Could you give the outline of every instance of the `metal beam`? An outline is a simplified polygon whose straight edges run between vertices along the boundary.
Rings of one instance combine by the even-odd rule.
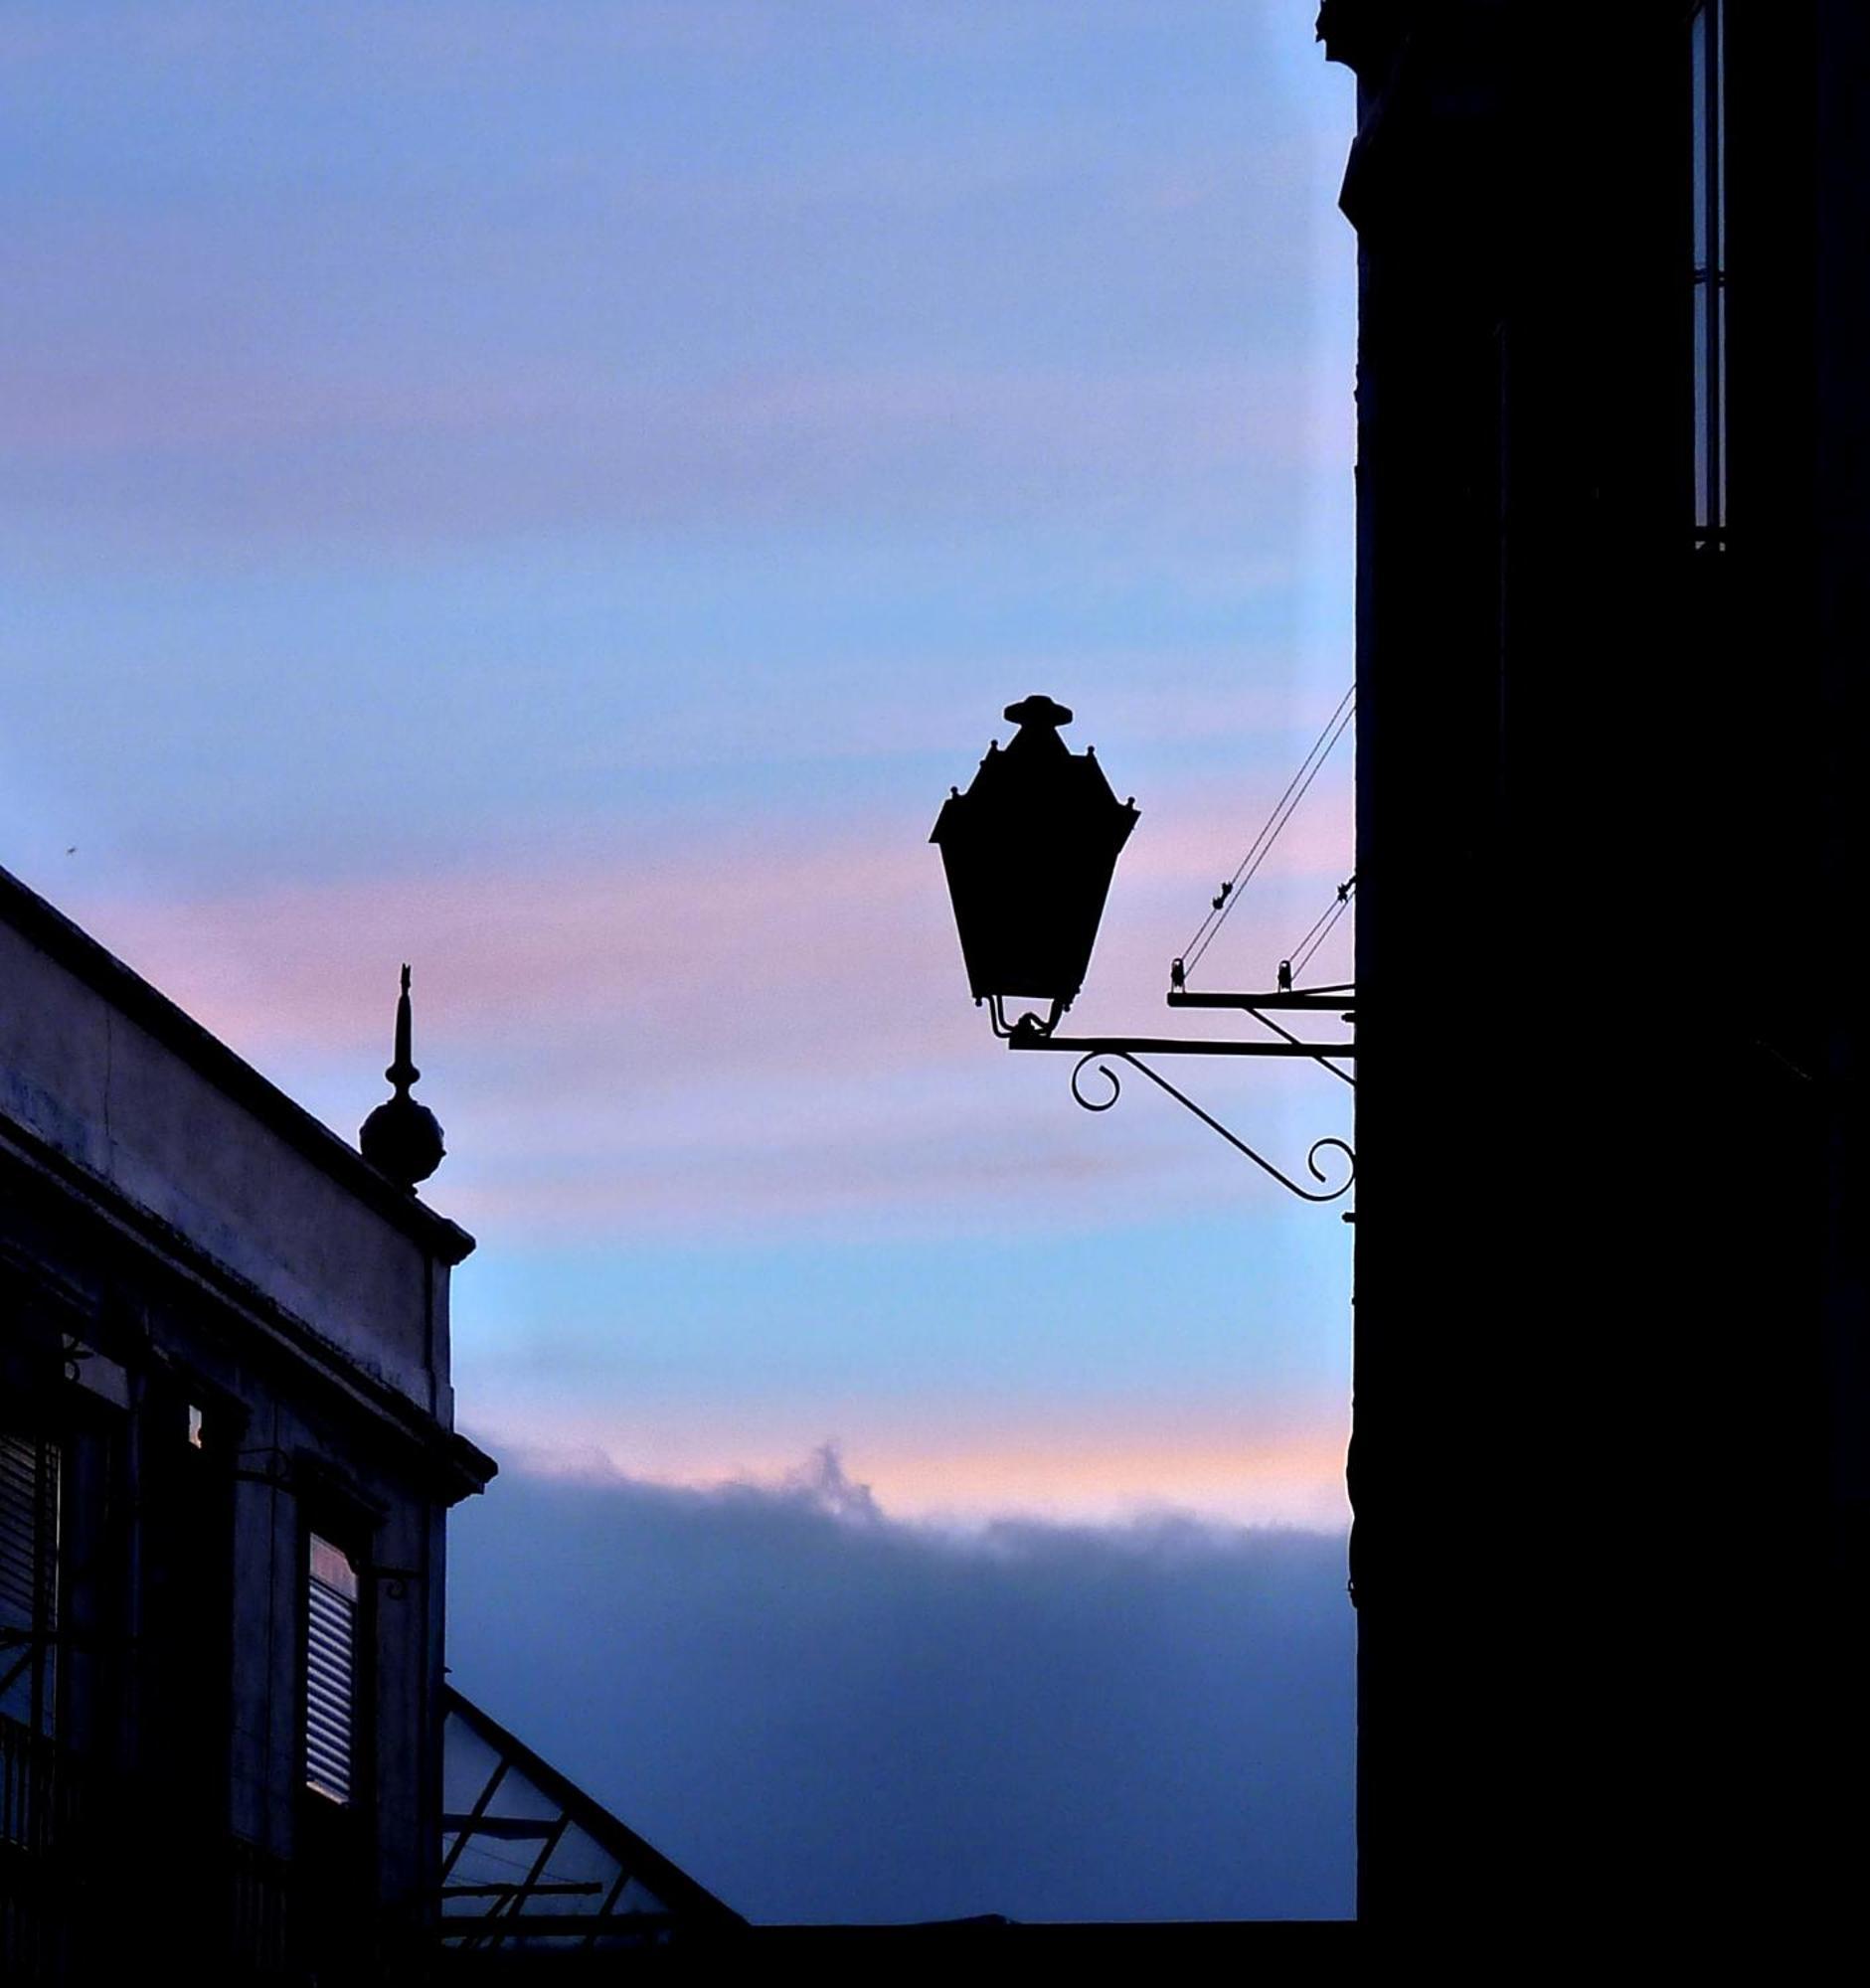
[[[525,1888],[529,1897],[578,1895],[583,1896],[596,1896],[604,1890],[600,1882],[568,1882],[536,1883],[527,1888],[518,1881],[475,1885],[442,1886],[441,1898],[489,1897],[504,1900]]]
[[[1348,986],[1264,993],[1242,992],[1201,992],[1171,989],[1165,996],[1165,1004],[1173,1008],[1206,1009],[1276,1009],[1341,1012],[1354,1006],[1355,987]]]
[[[513,1840],[541,1838],[551,1834],[559,1825],[560,1818],[524,1818],[474,1814],[470,1815],[445,1815],[442,1819],[443,1833],[458,1831],[465,1835],[481,1835]]]
[[[1010,1050],[1071,1052],[1082,1057],[1095,1054],[1172,1056],[1298,1058],[1302,1059],[1355,1058],[1355,1043],[1298,1044],[1285,1041],[1249,1043],[1133,1037],[1104,1037],[1084,1038],[1043,1035],[1039,1030],[1016,1027],[1006,1039]]]

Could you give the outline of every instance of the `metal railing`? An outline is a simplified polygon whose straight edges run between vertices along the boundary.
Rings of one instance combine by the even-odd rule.
[[[221,1980],[296,1979],[289,1865],[228,1832],[197,1827],[130,1782],[105,1773],[57,1741],[0,1717],[0,1980],[25,1982],[103,1979],[160,1949]]]
[[[54,1740],[10,1719],[0,1718],[0,1971],[10,1979],[53,1979],[72,1973],[80,1962],[81,1929],[102,1905],[92,1845],[100,1792],[85,1765]]]

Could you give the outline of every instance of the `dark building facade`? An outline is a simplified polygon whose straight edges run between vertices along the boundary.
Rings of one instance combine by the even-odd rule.
[[[1371,1926],[1552,1937],[1787,1942],[1847,1915],[1861,1881],[1866,1472],[1863,1011],[1847,962],[1863,871],[1862,682],[1870,636],[1870,13],[1854,0],[1627,0],[1555,9],[1484,0],[1328,0],[1319,35],[1357,77],[1358,127],[1341,198],[1358,240],[1359,1105],[1353,1574],[1360,1632],[1361,1913]]]
[[[168,1931],[207,1969],[366,1969],[421,1929],[434,1898],[438,1864],[445,1511],[492,1476],[493,1463],[451,1429],[447,1281],[472,1240],[388,1180],[32,893],[0,874],[0,1941],[14,1970],[96,1979]]]
[[[359,1982],[586,1961],[739,1931],[737,1916],[446,1684],[444,1660],[446,1511],[493,1476],[493,1462],[454,1430],[448,1336],[448,1277],[473,1241],[317,1122],[45,902],[0,871],[0,1979],[134,1981],[179,1968],[204,1981]],[[425,1141],[365,1138],[383,1158],[433,1167],[439,1131],[405,1103],[374,1123],[430,1128]],[[399,1090],[411,1082],[406,1014],[398,1043]]]

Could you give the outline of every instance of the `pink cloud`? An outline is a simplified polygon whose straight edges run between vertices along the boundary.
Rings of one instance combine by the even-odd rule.
[[[1124,471],[1129,475],[1316,465],[1319,441],[1307,411],[1309,374],[1291,363],[1197,368],[1004,372],[939,368],[742,372],[705,383],[616,381],[574,367],[437,376],[433,356],[418,371],[386,356],[380,372],[347,377],[292,362],[273,369],[194,351],[185,367],[140,353],[78,359],[50,349],[15,363],[0,386],[0,446],[35,454],[116,455],[296,445],[337,437],[394,450],[413,438],[489,450],[487,468],[557,464],[573,480],[582,464],[600,463],[609,474],[671,469],[686,480],[723,474],[819,482],[885,473],[903,477],[911,460],[1040,476]]]
[[[326,1053],[371,1047],[383,1033],[384,985],[400,958],[417,960],[424,1029],[439,1039],[500,1041],[526,1052],[514,1028],[527,1023],[549,1044],[568,1027],[649,1030],[652,1048],[692,1051],[702,1063],[792,1068],[834,1043],[889,1063],[953,1047],[960,965],[939,861],[921,818],[870,818],[830,835],[771,830],[677,844],[618,829],[636,847],[600,861],[541,854],[453,872],[264,887],[176,902],[90,897],[82,908],[89,925],[208,1026],[258,1053]],[[1120,864],[1092,986],[1132,985],[1139,968],[1152,998],[1160,993],[1168,954],[1200,921],[1216,880],[1231,871],[1260,822],[1233,789],[1205,783],[1151,803]],[[1337,806],[1322,785],[1281,839],[1233,921],[1270,947],[1288,900],[1310,911],[1352,862],[1342,804],[1348,761],[1335,772]]]
[[[380,1091],[398,961],[415,962],[419,1056],[456,1156],[437,1202],[473,1222],[532,1228],[718,1221],[725,1209],[773,1223],[825,1214],[1001,1210],[1035,1201],[1132,1212],[1192,1192],[1239,1197],[1238,1161],[1143,1090],[1125,1109],[1092,1121],[1071,1106],[1064,1058],[1007,1058],[967,999],[938,858],[917,824],[872,820],[837,837],[776,834],[679,846],[642,841],[630,861],[521,862],[448,874],[276,888],[180,904],[93,901],[75,907],[90,928],[210,1028],[349,1132]],[[1213,793],[1185,792],[1152,811],[1124,859],[1092,979],[1071,1026],[1133,1033],[1228,1034],[1228,1020],[1167,1013],[1160,1004],[1169,954],[1184,942],[1237,852],[1216,839]],[[1344,1115],[1338,1087],[1302,1067],[1235,1065],[1201,1078],[1289,1160]],[[1344,866],[1342,825],[1324,813],[1294,825],[1235,920],[1242,932],[1303,930]],[[1213,985],[1239,957],[1217,944]]]
[[[1172,1508],[1237,1523],[1339,1528],[1348,1521],[1344,1466],[1347,1414],[1334,1424],[1254,1429],[1224,1415],[1193,1412],[1155,1426],[1119,1426],[1094,1415],[1068,1426],[931,1427],[926,1414],[897,1426],[886,1420],[845,1456],[846,1467],[891,1517],[974,1525],[1016,1515],[1107,1523]],[[775,1424],[728,1435],[653,1419],[554,1407],[518,1411],[475,1432],[525,1472],[598,1481],[623,1476],[701,1488],[736,1482],[778,1487],[792,1480],[811,1437]]]

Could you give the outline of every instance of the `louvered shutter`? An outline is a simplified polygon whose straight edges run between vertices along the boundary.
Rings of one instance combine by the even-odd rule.
[[[55,1443],[0,1430],[0,1714],[42,1731],[50,1731],[53,1720],[60,1451]]]
[[[351,1802],[353,1787],[358,1580],[352,1562],[340,1549],[313,1534],[309,1552],[305,1693],[306,1778],[310,1786],[341,1804]]]

